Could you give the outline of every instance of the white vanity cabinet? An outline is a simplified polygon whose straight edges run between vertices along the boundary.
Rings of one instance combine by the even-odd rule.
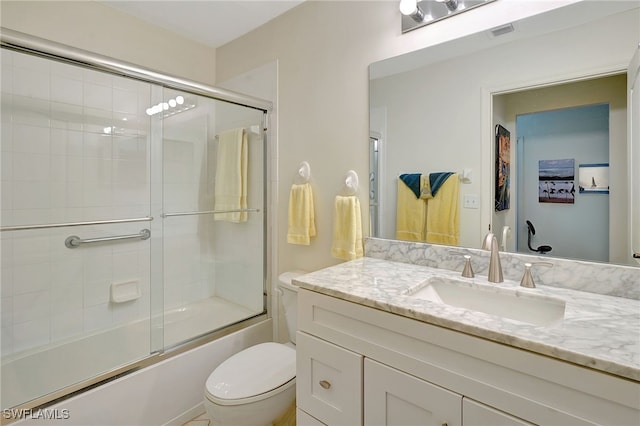
[[[482,426],[533,426],[533,424],[514,417],[490,407],[467,398],[463,398],[463,404],[462,408],[463,418],[463,424],[467,425]]]
[[[365,359],[364,378],[364,424],[369,426],[388,425],[435,425],[460,426],[462,422],[461,408],[462,396],[390,367],[369,359]]]
[[[309,335],[298,332],[296,339],[296,349],[297,365],[296,378],[297,406],[325,424],[336,425],[357,425],[362,424],[362,394],[363,372],[363,356]]]
[[[636,382],[441,327],[300,288],[298,295],[297,372],[297,401],[301,424],[352,425],[397,425],[401,424],[498,426],[515,425],[640,425],[640,384]]]

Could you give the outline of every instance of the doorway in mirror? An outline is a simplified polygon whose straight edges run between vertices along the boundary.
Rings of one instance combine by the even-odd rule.
[[[532,243],[534,247],[543,244],[554,248],[546,252],[549,256],[608,262],[624,255],[629,233],[626,218],[627,204],[627,151],[625,134],[626,130],[626,75],[618,74],[608,76],[497,95],[493,97],[494,119],[512,130],[512,140],[517,143],[511,154],[512,197],[515,202],[510,209],[493,212],[493,229],[499,230],[506,226],[514,232],[503,234],[509,238],[501,245],[508,251],[537,255],[529,249],[527,221],[535,223],[537,232]],[[617,189],[611,193],[578,193],[578,166],[582,164],[605,164],[610,164],[610,181]],[[556,164],[570,164],[572,169],[566,179],[553,171]]]

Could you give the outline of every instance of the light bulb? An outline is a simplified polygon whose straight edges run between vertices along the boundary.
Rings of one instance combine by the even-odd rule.
[[[176,107],[177,103],[175,99],[170,99],[168,102],[169,106],[173,108]]]
[[[415,14],[417,10],[417,0],[400,0],[399,8],[401,13],[408,16]]]
[[[184,97],[180,96],[178,96],[174,99],[176,99],[177,104],[182,105],[184,102]]]

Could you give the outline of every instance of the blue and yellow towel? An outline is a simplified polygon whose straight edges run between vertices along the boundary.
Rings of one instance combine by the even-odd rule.
[[[401,174],[398,180],[396,216],[396,238],[400,240],[424,242],[449,245],[459,245],[459,180],[454,172],[438,172],[426,175],[420,174]]]

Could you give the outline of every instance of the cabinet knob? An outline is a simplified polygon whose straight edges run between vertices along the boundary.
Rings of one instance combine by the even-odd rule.
[[[448,426],[448,422],[447,424],[446,422],[441,425],[442,426]]]
[[[321,380],[319,383],[321,387],[325,389],[329,389],[331,387],[331,383],[325,380]]]

